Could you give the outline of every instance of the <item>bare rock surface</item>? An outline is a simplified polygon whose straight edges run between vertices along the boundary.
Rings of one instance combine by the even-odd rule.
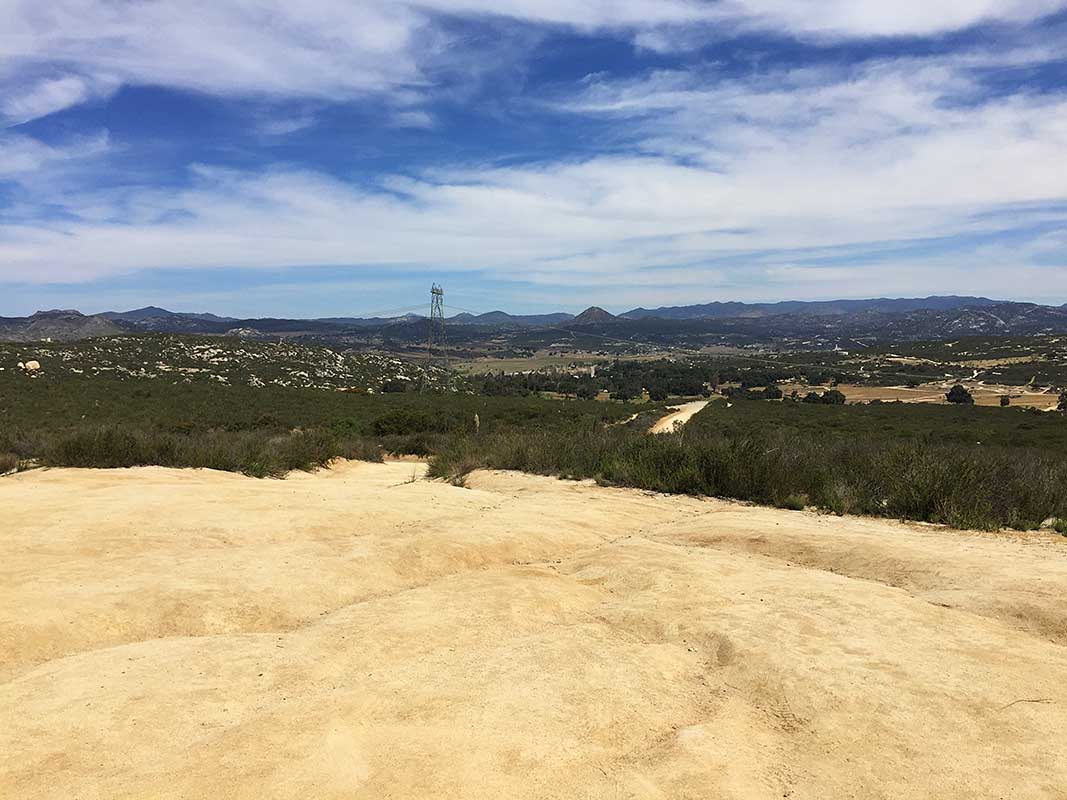
[[[931,798],[1067,798],[1067,540],[1051,534],[999,535],[751,507],[506,473],[475,472],[467,489],[412,478],[412,463],[346,465],[277,482],[204,470],[36,470],[0,479],[0,780],[0,796],[16,798]]]

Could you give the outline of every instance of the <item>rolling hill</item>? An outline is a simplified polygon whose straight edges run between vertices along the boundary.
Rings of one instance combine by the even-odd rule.
[[[996,305],[998,301],[982,297],[956,296],[931,296],[924,298],[899,298],[855,299],[820,301],[786,301],[771,303],[718,302],[684,306],[662,307],[654,309],[636,308],[619,315],[624,318],[635,319],[649,317],[669,319],[709,319],[778,316],[788,314],[816,316],[835,316],[868,312],[887,313],[906,313],[923,310],[936,310],[940,311]]]

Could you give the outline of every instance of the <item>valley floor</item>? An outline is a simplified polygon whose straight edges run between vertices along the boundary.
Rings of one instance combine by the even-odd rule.
[[[386,798],[1067,798],[1067,540],[1054,536],[963,533],[934,527],[783,511],[506,473],[474,472],[466,489],[421,479],[422,463],[351,464],[277,481],[202,470],[44,470],[0,478],[0,796],[15,798]]]

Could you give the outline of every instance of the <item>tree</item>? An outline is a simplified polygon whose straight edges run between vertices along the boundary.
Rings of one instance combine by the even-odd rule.
[[[689,376],[682,376],[675,378],[668,378],[666,385],[666,389],[673,394],[683,396],[694,396],[702,394],[704,390],[704,383],[699,377]]]
[[[821,402],[830,405],[843,405],[846,401],[846,396],[840,391],[836,389],[830,389],[822,395]]]
[[[974,404],[974,399],[971,393],[962,384],[955,384],[946,395],[946,398],[949,403],[960,404]]]
[[[405,393],[408,389],[408,383],[400,380],[386,380],[382,386],[382,392],[387,393]]]
[[[1058,405],[1058,410],[1061,411],[1067,412],[1067,391],[1060,393]]]
[[[658,402],[666,400],[668,396],[668,392],[666,387],[661,385],[649,385],[647,389],[650,400]]]
[[[779,400],[783,398],[783,393],[780,387],[773,383],[769,383],[763,390],[763,395],[764,399],[773,400]]]
[[[641,395],[641,386],[632,384],[623,384],[618,386],[610,395],[611,399],[626,401],[633,400]]]
[[[999,403],[1001,407],[1007,407],[1010,405],[1011,399],[1008,395],[1004,395],[1000,397]]]
[[[587,400],[591,400],[596,398],[599,392],[596,386],[590,382],[580,382],[576,390],[577,399]]]
[[[822,398],[816,392],[812,391],[805,395],[802,402],[811,404],[815,404],[822,403]]]

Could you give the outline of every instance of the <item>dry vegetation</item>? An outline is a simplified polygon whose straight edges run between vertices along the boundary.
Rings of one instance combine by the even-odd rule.
[[[336,371],[349,362],[330,350],[316,350],[304,371],[291,364],[308,347],[260,345],[264,352],[249,358],[245,343],[214,342],[163,336],[96,341],[39,356],[43,368],[30,374],[14,368],[0,372],[0,464],[117,467],[144,465],[209,467],[260,476],[281,476],[294,469],[315,469],[338,457],[378,460],[387,452],[433,456],[433,474],[459,481],[472,469],[485,466],[595,479],[603,483],[679,493],[735,498],[793,508],[812,506],[828,511],[940,522],[964,528],[1035,528],[1048,518],[1067,518],[1067,427],[1061,414],[1030,414],[1020,408],[956,408],[895,404],[842,407],[746,399],[769,396],[769,390],[732,391],[733,403],[713,403],[681,432],[653,439],[643,434],[663,405],[546,399],[609,390],[614,398],[710,392],[710,370],[752,386],[768,379],[768,371],[715,362],[616,362],[594,375],[482,376],[462,390],[369,395],[289,385],[279,376],[305,372],[314,379],[346,383],[355,375]],[[376,373],[374,381],[403,388],[418,368],[389,359],[392,379]],[[189,372],[177,354],[228,372]],[[76,365],[95,359],[98,364],[125,366],[89,375]],[[137,359],[125,350],[139,347]]]

